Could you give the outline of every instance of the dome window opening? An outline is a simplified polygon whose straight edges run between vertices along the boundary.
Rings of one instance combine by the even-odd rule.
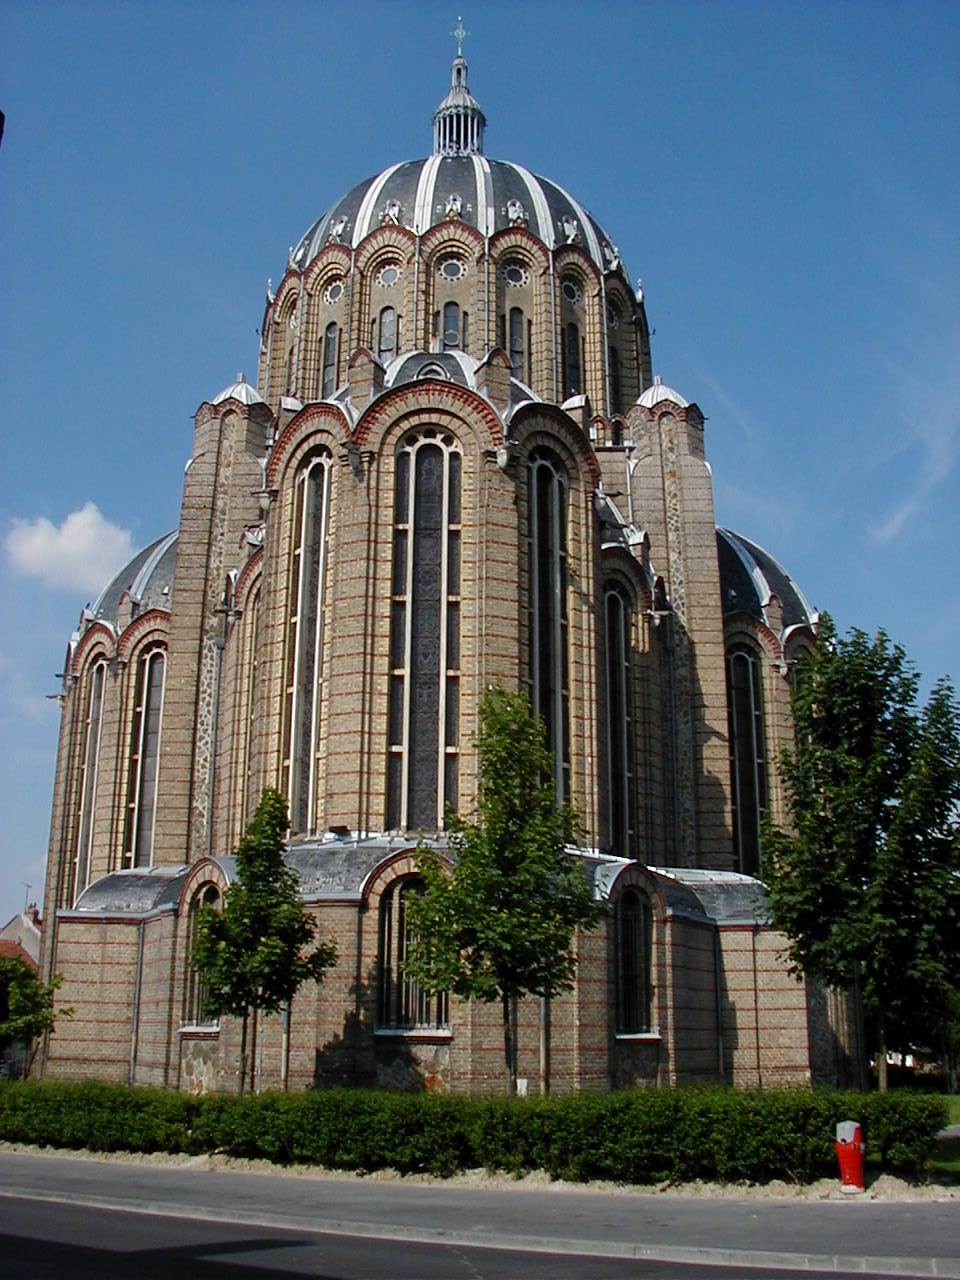
[[[332,321],[326,328],[322,345],[322,365],[321,398],[326,399],[332,396],[337,386],[338,364],[339,332],[338,325]]]
[[[583,297],[582,290],[575,280],[570,277],[565,277],[561,283],[561,289],[565,300],[572,305],[579,305],[582,301]]]
[[[342,298],[344,290],[344,285],[342,279],[337,279],[330,283],[325,290],[323,294],[323,301],[328,304],[335,304]]]
[[[450,281],[455,281],[463,278],[466,274],[466,263],[460,257],[447,257],[440,262],[438,268],[439,275],[445,280]]]
[[[398,351],[399,322],[395,310],[391,305],[381,309],[379,315],[372,325],[371,347],[376,350],[379,360],[386,365]]]
[[[466,351],[468,344],[468,314],[465,310],[462,314],[459,306],[456,302],[450,301],[444,304],[442,315],[442,326],[440,336],[440,347],[442,351],[462,350]]]
[[[508,285],[519,288],[528,284],[530,279],[529,271],[520,263],[514,261],[506,263],[503,269],[503,278]]]
[[[397,284],[400,278],[401,270],[399,264],[393,263],[382,266],[377,274],[376,279],[377,284],[381,287],[391,287]]]

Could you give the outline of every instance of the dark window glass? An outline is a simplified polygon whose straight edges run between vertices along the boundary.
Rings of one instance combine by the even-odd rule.
[[[635,889],[627,889],[621,895],[616,905],[615,928],[616,988],[617,1000],[617,1032],[625,1034],[648,1032],[651,1028],[650,1011],[650,967],[651,945],[650,910],[648,904]]]
[[[533,706],[545,723],[547,746],[554,753],[558,800],[569,795],[569,742],[566,595],[566,485],[558,464],[551,456],[538,450],[532,457],[529,474],[529,520],[530,662]]]
[[[575,323],[571,322],[564,326],[564,339],[562,351],[562,377],[564,389],[564,398],[581,393],[582,389],[579,328]]]
[[[446,676],[459,669],[460,487],[460,456],[449,447],[454,441],[429,427],[421,436],[408,436],[398,457],[394,531],[393,608],[390,650],[394,681],[391,691],[390,733],[393,750],[388,768],[388,814],[391,828],[435,830],[442,826],[441,798],[448,792],[450,772],[447,757],[452,744],[446,740],[447,712],[445,706]],[[409,477],[413,466],[412,509]]]
[[[330,470],[328,454],[315,457],[298,475],[290,570],[283,743],[287,794],[289,798],[291,830],[299,833],[314,829],[317,818],[315,789],[323,667],[322,654]]]
[[[510,309],[509,318],[510,331],[509,336],[509,352],[513,376],[521,380],[524,378],[524,323],[523,312],[521,308],[515,307]]]
[[[93,815],[95,806],[101,731],[103,698],[106,666],[105,662],[99,660],[93,668],[90,678],[87,709],[86,732],[80,786],[80,808],[79,825],[74,865],[74,888],[71,899],[80,895],[89,882],[93,832]]]
[[[150,866],[152,856],[157,777],[165,663],[165,653],[161,650],[153,650],[141,658],[138,668],[135,706],[132,727],[125,842],[125,864],[131,866]]]
[[[395,355],[397,339],[397,322],[394,307],[385,307],[380,311],[379,324],[379,337],[378,356],[382,363],[386,364]]]
[[[739,870],[746,874],[758,875],[760,870],[760,829],[767,807],[767,786],[765,756],[765,739],[759,656],[744,646],[730,651],[727,658],[728,703],[734,844]]]
[[[412,936],[408,925],[406,905],[410,897],[423,894],[423,883],[417,879],[408,879],[395,883],[386,890],[381,900],[379,918],[377,1004],[377,1025],[382,1029],[445,1028],[449,1020],[447,993],[431,996],[421,990],[417,981],[404,974],[404,963]]]
[[[323,347],[323,369],[321,393],[322,398],[328,398],[336,391],[337,381],[338,349],[338,325],[332,321],[326,328]]]
[[[184,1006],[184,1024],[194,1026],[217,1026],[217,1020],[204,1012],[203,1006],[209,990],[202,971],[194,970],[188,963],[187,974],[187,982]],[[189,912],[189,950],[192,955],[198,937],[201,907],[208,907],[218,911],[220,907],[220,896],[218,891],[213,885],[196,895],[190,905]]]
[[[631,648],[630,644],[631,610],[623,591],[618,587],[608,588],[605,596],[606,646],[606,673],[608,718],[608,798],[610,821],[610,838],[613,851],[623,856],[635,856],[634,729],[632,715]]]
[[[611,413],[622,413],[622,407],[619,353],[616,345],[610,344],[608,351],[609,375],[610,379]]]
[[[456,302],[447,302],[443,309],[443,322],[442,349],[446,351],[460,348],[460,309]]]

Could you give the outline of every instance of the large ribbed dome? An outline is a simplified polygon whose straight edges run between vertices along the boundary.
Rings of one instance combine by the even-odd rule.
[[[516,163],[487,159],[483,154],[484,115],[467,88],[467,64],[459,54],[452,66],[451,89],[434,114],[434,151],[430,157],[395,164],[354,187],[311,226],[292,253],[290,265],[303,271],[329,241],[355,247],[384,220],[399,224],[419,235],[454,216],[488,237],[511,226],[524,225],[551,249],[567,243],[579,243],[601,270],[610,270],[620,262],[615,244],[587,210],[555,182],[535,175]]]
[[[451,207],[457,207],[459,219],[487,236],[520,222],[552,249],[571,241],[581,245],[601,270],[611,270],[619,260],[618,252],[608,234],[573,197],[552,181],[534,175],[518,164],[493,160],[477,153],[453,156],[440,155],[399,163],[358,184],[310,227],[295,249],[290,264],[303,271],[330,240],[356,247],[387,215],[418,235],[449,219]]]

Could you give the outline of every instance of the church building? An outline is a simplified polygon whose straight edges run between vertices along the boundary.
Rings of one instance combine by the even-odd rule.
[[[814,641],[817,617],[780,563],[744,535],[716,527],[702,411],[655,375],[645,306],[606,230],[559,184],[484,153],[485,119],[458,53],[426,158],[398,163],[354,186],[305,231],[266,297],[256,379],[238,378],[198,407],[178,526],[142,550],[84,611],[67,651],[45,904],[43,975],[63,974],[57,1001],[73,1009],[44,1046],[44,1074],[208,1091],[236,1089],[239,1025],[206,1019],[190,957],[200,905],[220,903],[236,871],[231,853],[268,784],[289,799],[288,859],[321,939],[337,939],[336,967],[297,993],[290,1019],[264,1018],[255,1075],[262,1088],[350,1083],[482,1093],[503,1088],[500,1007],[426,997],[404,973],[405,898],[419,891],[414,852],[420,836],[443,853],[445,806],[469,816],[475,802],[477,707],[492,682],[529,693],[554,757],[557,798],[572,798],[584,824],[579,859],[602,907],[598,927],[576,939],[577,980],[543,1012],[535,999],[520,1006],[519,1075],[531,1091],[700,1082],[799,1084],[842,1077],[849,1062],[850,1022],[845,1000],[791,977],[768,919],[759,850],[761,820],[785,818],[777,753],[791,738],[791,672]]]

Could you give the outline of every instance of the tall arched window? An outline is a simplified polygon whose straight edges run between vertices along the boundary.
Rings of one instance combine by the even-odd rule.
[[[79,787],[80,805],[73,871],[73,891],[69,896],[74,901],[83,891],[89,882],[93,836],[93,820],[96,796],[101,734],[103,701],[106,671],[106,661],[100,658],[89,671],[87,692],[84,742]]]
[[[134,711],[132,721],[124,847],[124,865],[134,867],[149,866],[152,861],[156,807],[158,769],[166,654],[163,648],[153,648],[140,657],[137,670]]]
[[[389,711],[389,742],[387,826],[396,830],[436,830],[441,827],[444,804],[456,805],[458,792],[460,628],[460,495],[461,457],[452,436],[429,428],[404,440],[396,460]]]
[[[283,744],[284,787],[289,800],[291,829],[298,833],[314,830],[318,819],[317,770],[323,666],[323,623],[330,496],[331,456],[324,450],[306,461],[296,479],[288,593]]]
[[[727,657],[728,705],[734,844],[738,868],[742,873],[756,875],[760,870],[760,833],[762,821],[767,809],[767,786],[764,723],[759,655],[745,644],[729,650]]]
[[[620,359],[618,347],[611,343],[608,347],[608,363],[610,387],[611,413],[621,413],[623,408],[622,399],[620,369]]]
[[[377,353],[381,362],[387,364],[397,352],[397,321],[395,309],[391,305],[381,309],[379,316],[377,328]]]
[[[566,552],[567,478],[559,462],[549,451],[538,449],[531,456],[529,467],[529,539],[528,546],[530,667],[533,709],[544,720],[548,748],[554,755],[557,798],[567,798],[570,790],[567,624],[567,556]]]
[[[190,905],[188,919],[188,939],[187,970],[183,1020],[184,1026],[215,1027],[218,1020],[205,1013],[203,1007],[208,992],[203,973],[193,969],[190,963],[198,936],[201,909],[205,907],[215,910],[220,910],[220,895],[216,886],[210,885],[195,895]]]
[[[581,359],[581,344],[579,328],[576,323],[570,322],[564,326],[562,350],[562,378],[564,399],[582,392]]]
[[[323,343],[321,391],[321,398],[327,399],[332,396],[337,386],[339,333],[338,326],[335,322],[330,322],[326,327]]]
[[[621,1034],[635,1034],[649,1032],[651,1028],[651,947],[652,939],[650,906],[645,897],[636,888],[627,888],[619,897],[615,910],[616,1020],[616,1031]]]
[[[613,851],[623,856],[636,856],[636,808],[634,759],[635,737],[633,714],[632,647],[631,639],[632,606],[625,589],[620,584],[610,584],[605,591],[606,659],[606,697],[608,712],[608,801],[610,840]]]
[[[449,1021],[447,993],[430,996],[423,992],[416,981],[404,974],[403,967],[411,937],[407,919],[406,904],[411,896],[423,894],[424,885],[418,878],[408,878],[395,883],[388,888],[381,899],[379,920],[377,1024],[379,1028],[404,1030],[445,1027]]]

